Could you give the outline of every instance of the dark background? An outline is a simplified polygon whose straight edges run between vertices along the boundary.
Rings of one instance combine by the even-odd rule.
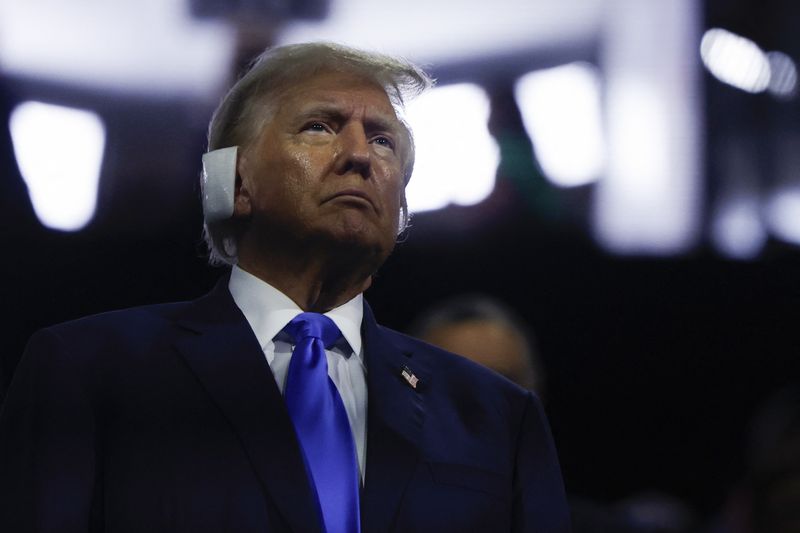
[[[547,373],[546,404],[570,494],[608,502],[648,490],[658,490],[682,498],[703,514],[713,513],[744,473],[749,421],[763,400],[772,392],[800,378],[797,350],[800,339],[800,251],[773,239],[755,261],[735,261],[722,258],[705,241],[684,256],[668,258],[617,257],[604,252],[589,238],[587,207],[589,189],[555,190],[542,179],[510,95],[510,84],[499,80],[489,87],[495,105],[491,125],[503,152],[496,191],[486,202],[474,207],[454,207],[413,217],[411,228],[366,294],[381,322],[403,331],[424,308],[448,295],[476,291],[501,298],[527,320],[534,329]],[[3,379],[8,380],[30,334],[40,327],[92,313],[129,306],[196,297],[212,286],[223,271],[206,266],[197,184],[205,118],[174,102],[145,102],[106,93],[103,105],[122,125],[109,141],[114,176],[101,183],[100,210],[90,227],[73,235],[44,229],[37,222],[13,159],[7,128],[0,131],[0,232],[3,249],[0,330]],[[706,77],[707,152],[711,150],[721,129],[742,128],[767,150],[777,114],[796,127],[797,100],[777,103],[765,96],[742,95]],[[756,16],[752,3],[713,2],[706,9],[706,27],[722,25],[800,58],[798,38],[791,29],[800,19],[793,3],[761,2]],[[149,200],[151,190],[133,180],[139,169],[120,153],[145,154],[154,141],[148,133],[157,126],[174,148],[172,159],[156,166],[171,185],[158,202]],[[0,124],[8,124],[7,114],[25,88],[25,80],[4,80]],[[720,179],[715,162],[709,158],[707,184],[711,199]],[[165,123],[189,125],[164,133]]]

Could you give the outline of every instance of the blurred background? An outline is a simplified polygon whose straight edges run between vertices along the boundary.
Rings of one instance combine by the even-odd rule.
[[[418,163],[408,191],[413,224],[367,295],[383,324],[406,331],[426,308],[464,292],[491,295],[514,311],[534,335],[547,394],[543,396],[559,451],[568,492],[576,505],[652,517],[669,508],[698,530],[730,531],[750,519],[753,467],[769,442],[759,414],[800,377],[800,125],[797,66],[800,57],[800,4],[790,0],[411,0],[392,5],[356,0],[0,0],[0,232],[2,247],[2,382],[7,383],[32,331],[49,324],[109,309],[199,296],[223,273],[206,265],[198,185],[206,124],[224,91],[253,56],[269,45],[312,40],[330,40],[403,56],[427,66],[439,87],[411,104],[407,113],[418,143]]]

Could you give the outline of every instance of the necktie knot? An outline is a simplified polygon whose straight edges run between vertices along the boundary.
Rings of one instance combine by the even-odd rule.
[[[341,336],[341,332],[333,321],[328,317],[322,314],[310,312],[305,312],[298,315],[288,323],[284,330],[295,340],[295,344],[299,344],[303,339],[310,338],[320,339],[326,348],[333,346]]]

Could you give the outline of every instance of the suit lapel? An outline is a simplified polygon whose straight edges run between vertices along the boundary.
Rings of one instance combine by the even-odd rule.
[[[368,403],[367,438],[367,452],[365,486],[362,495],[362,531],[373,533],[388,531],[397,511],[402,497],[420,459],[419,443],[424,416],[423,391],[428,385],[428,377],[422,362],[414,360],[411,353],[401,351],[389,341],[376,323],[369,307],[365,304],[364,316],[362,328],[367,365]],[[402,374],[404,369],[420,380],[415,389]]]
[[[256,338],[228,291],[226,275],[210,294],[194,302],[177,323],[189,330],[175,344],[187,363],[228,420],[237,434],[259,479],[292,530],[303,531],[321,531],[317,515],[310,510],[317,508],[306,478],[304,463],[291,421],[282,398]]]

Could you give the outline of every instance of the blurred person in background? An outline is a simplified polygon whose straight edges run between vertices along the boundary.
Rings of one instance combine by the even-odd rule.
[[[536,393],[541,399],[544,395],[545,376],[533,335],[522,320],[507,306],[497,300],[485,295],[474,294],[457,296],[436,304],[414,321],[410,329],[412,335],[441,348],[463,356],[495,371],[521,386]]]
[[[140,307],[92,316],[41,330],[31,338],[0,413],[0,531],[15,532],[289,532],[366,533],[393,531],[567,533],[569,519],[555,450],[541,405],[533,394],[464,359],[378,325],[361,294],[392,249],[407,220],[405,190],[414,162],[413,139],[400,115],[404,99],[424,90],[432,82],[420,69],[404,61],[324,42],[267,49],[227,94],[211,120],[204,188],[206,223],[212,259],[231,267],[210,293],[194,301]]]
[[[744,478],[731,492],[722,510],[708,531],[714,533],[800,533],[800,386],[794,385],[775,392],[765,400],[751,421],[747,455],[747,463]]]
[[[532,330],[516,312],[500,300],[481,294],[465,294],[451,297],[435,304],[413,321],[409,329],[410,334],[441,348],[463,356],[498,373],[542,397],[545,390],[545,371]],[[644,492],[631,496],[613,504],[603,504],[577,497],[570,498],[573,533],[690,533],[695,523],[694,514],[685,503],[674,497],[656,492]]]
[[[752,503],[752,533],[795,533],[800,531],[800,385],[775,393],[764,405],[754,421],[751,439],[750,480]]]

